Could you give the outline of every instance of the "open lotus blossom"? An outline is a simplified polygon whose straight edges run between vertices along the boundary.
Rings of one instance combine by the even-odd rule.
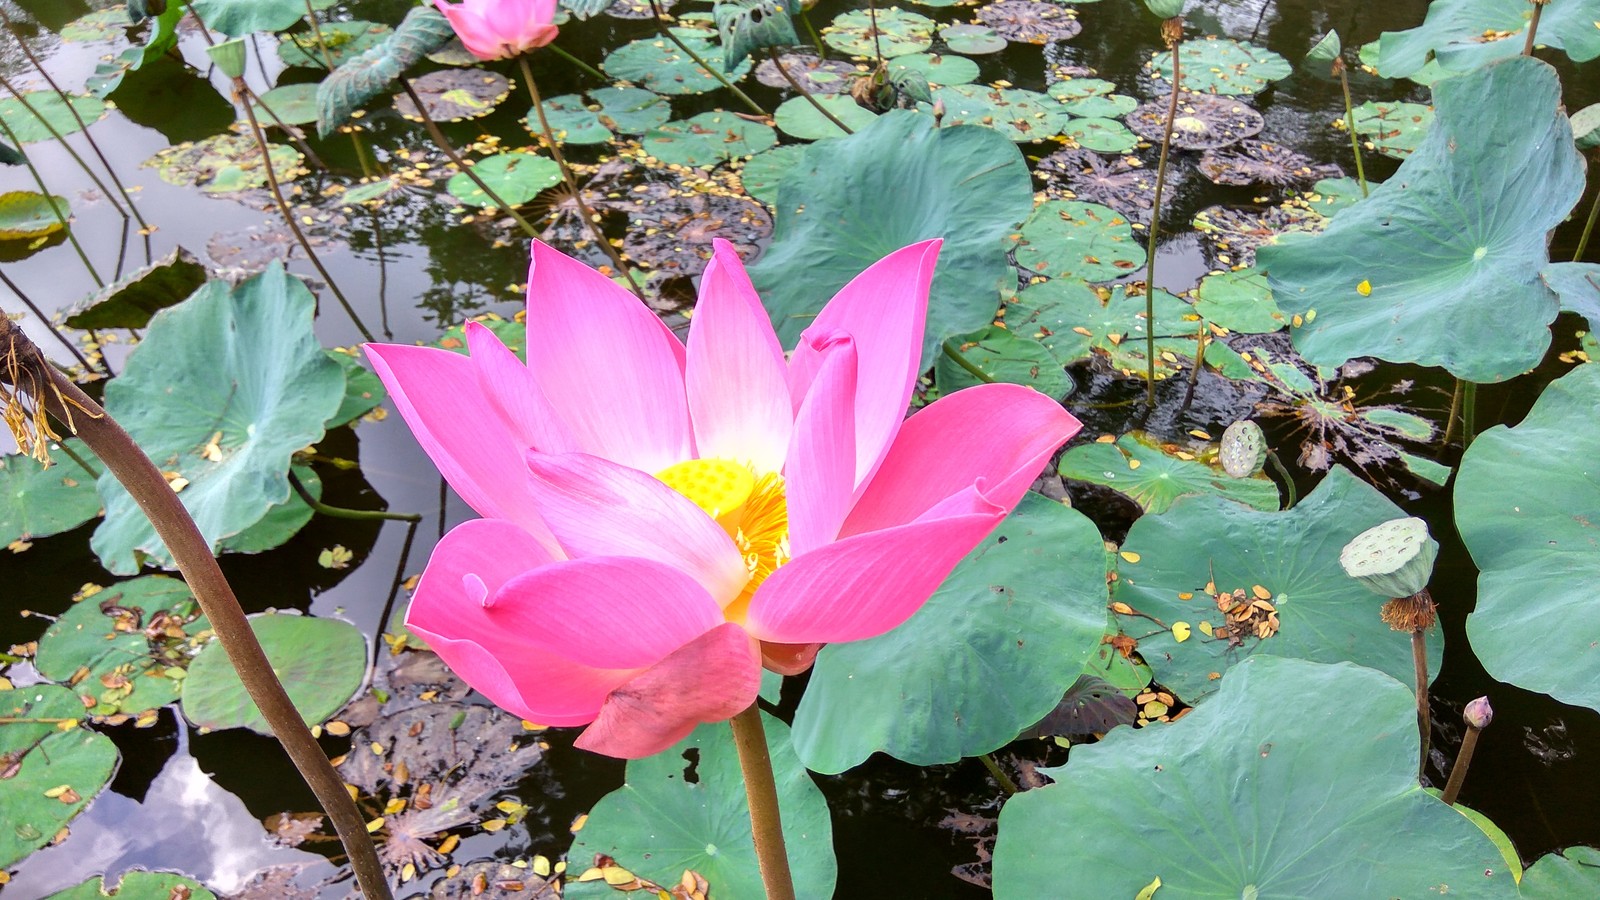
[[[806,669],[823,643],[871,638],[897,626],[920,607],[957,563],[1016,505],[1055,450],[1082,426],[1056,402],[1024,386],[995,384],[959,390],[904,418],[918,373],[928,295],[940,242],[924,242],[893,252],[845,286],[806,330],[788,359],[734,250],[720,240],[703,278],[686,346],[644,304],[600,274],[536,241],[529,275],[527,365],[481,324],[466,327],[470,357],[422,346],[368,345],[369,356],[415,435],[455,490],[484,518],[459,525],[437,546],[419,585],[406,621],[458,674],[500,706],[532,721],[559,726],[590,724],[577,744],[608,755],[634,759],[669,747],[700,723],[725,720],[755,702],[762,666],[788,674]]]
[[[434,4],[447,19],[467,50],[479,59],[488,60],[509,58],[549,44],[558,34],[558,27],[553,23],[558,0],[465,0],[457,5],[442,0],[433,0]]]

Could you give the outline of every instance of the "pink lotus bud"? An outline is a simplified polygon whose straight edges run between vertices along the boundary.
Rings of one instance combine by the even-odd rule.
[[[1480,730],[1486,728],[1493,719],[1493,710],[1487,697],[1479,697],[1466,705],[1463,715],[1464,720],[1472,728]]]
[[[465,0],[457,5],[440,0],[433,0],[434,4],[447,19],[467,50],[480,59],[489,60],[509,58],[546,45],[556,37],[559,29],[553,24],[558,0]]]

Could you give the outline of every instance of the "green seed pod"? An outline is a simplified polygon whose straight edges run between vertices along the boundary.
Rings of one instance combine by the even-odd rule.
[[[1391,520],[1364,531],[1349,542],[1341,551],[1340,562],[1347,574],[1381,596],[1388,598],[1406,598],[1417,594],[1425,589],[1431,576],[1439,544],[1429,535],[1427,524],[1420,518],[1410,517]]]
[[[1324,37],[1313,46],[1307,54],[1306,60],[1310,62],[1330,64],[1342,54],[1342,43],[1337,31],[1331,30]]]
[[[1184,0],[1145,0],[1145,5],[1155,15],[1164,20],[1173,18],[1182,14],[1184,6]]]
[[[1581,150],[1589,150],[1600,146],[1600,102],[1586,107],[1571,115],[1571,123],[1577,147]]]
[[[245,69],[246,55],[245,46],[242,38],[235,38],[230,40],[210,46],[207,51],[213,61],[229,79],[242,77]]]
[[[1257,424],[1249,420],[1240,420],[1229,425],[1222,435],[1219,458],[1223,470],[1229,475],[1236,478],[1251,477],[1261,471],[1267,456],[1267,448],[1264,434]]]

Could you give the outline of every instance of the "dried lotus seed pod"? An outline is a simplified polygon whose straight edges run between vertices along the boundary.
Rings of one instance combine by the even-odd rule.
[[[1410,597],[1424,590],[1431,576],[1439,545],[1429,534],[1426,522],[1416,516],[1388,521],[1364,531],[1349,542],[1341,551],[1340,562],[1347,574],[1381,596],[1388,598]]]
[[[1222,435],[1220,447],[1219,461],[1225,473],[1236,478],[1251,477],[1261,471],[1267,457],[1267,449],[1265,437],[1260,427],[1251,420],[1240,420],[1229,425]]]

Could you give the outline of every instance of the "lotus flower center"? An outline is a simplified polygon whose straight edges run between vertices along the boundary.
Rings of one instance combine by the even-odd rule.
[[[741,618],[748,601],[766,577],[790,559],[785,479],[777,473],[757,474],[746,464],[726,459],[704,458],[677,463],[656,473],[657,478],[687,498],[719,523],[732,538],[742,555],[751,577],[740,595],[723,610],[730,620]]]

